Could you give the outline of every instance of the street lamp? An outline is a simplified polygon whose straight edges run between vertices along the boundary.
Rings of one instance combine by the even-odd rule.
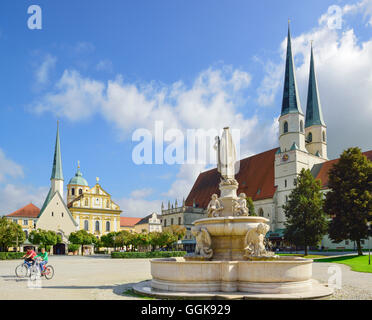
[[[369,263],[368,263],[370,266],[371,262],[370,250],[371,248],[370,243],[370,239],[372,235],[372,226],[371,222],[368,222],[368,239],[369,255]]]

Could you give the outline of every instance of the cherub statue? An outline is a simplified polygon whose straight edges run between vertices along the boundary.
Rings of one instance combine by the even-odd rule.
[[[213,194],[211,197],[211,199],[207,207],[207,211],[208,217],[218,217],[221,210],[223,210],[223,207],[218,199],[218,195],[217,194]]]
[[[239,200],[235,200],[233,206],[234,215],[239,216],[248,216],[248,210],[247,206],[246,195],[245,193],[241,193],[239,196]]]
[[[272,256],[273,254],[274,253],[268,252],[267,253],[265,246],[264,241],[266,233],[268,232],[270,228],[267,224],[261,223],[257,226],[258,227],[252,229],[247,232],[245,239],[245,257],[256,256],[254,257],[268,256]]]
[[[208,231],[205,227],[193,227],[191,231],[194,236],[196,240],[195,255],[198,255],[208,259],[212,258],[213,254],[213,249],[211,248],[212,244],[212,240],[210,235]]]

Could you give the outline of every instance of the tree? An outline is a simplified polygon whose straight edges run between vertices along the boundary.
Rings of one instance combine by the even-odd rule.
[[[10,246],[17,246],[25,241],[26,238],[21,226],[3,216],[0,220],[0,246],[2,250],[7,251]]]
[[[316,245],[320,242],[322,238],[327,232],[328,225],[327,218],[323,210],[323,195],[321,191],[321,184],[319,180],[316,181],[309,170],[302,169],[295,183],[295,189],[290,193],[289,200],[283,207],[286,217],[284,237],[290,242],[294,243],[297,246],[305,246],[305,255],[308,255],[308,246]]]
[[[96,244],[97,240],[95,236],[94,235],[89,233],[85,230],[80,230],[70,234],[69,239],[70,242],[74,244],[78,244],[82,246],[81,247],[82,254],[83,256],[83,246],[86,245]]]
[[[39,245],[47,250],[51,246],[53,246],[62,241],[61,236],[56,234],[56,232],[50,230],[46,230],[38,229],[37,230],[33,230],[30,234],[29,239],[32,244]]]
[[[252,216],[256,216],[257,214],[255,213],[255,209],[252,198],[251,197],[247,197],[247,206],[249,210],[249,215]]]
[[[333,218],[329,227],[329,235],[332,240],[337,243],[349,239],[356,242],[357,245],[358,255],[362,255],[361,239],[368,238],[368,229],[367,222],[372,220],[372,162],[365,157],[359,148],[355,147],[346,150],[342,153],[338,162],[330,169],[328,186],[331,190],[326,194],[325,211]]]
[[[183,239],[186,234],[186,228],[184,226],[178,225],[171,225],[165,230],[168,232],[173,235],[177,238],[175,241]]]
[[[111,232],[107,234],[101,236],[100,241],[101,242],[103,247],[110,248],[115,247],[115,243],[114,238],[115,236],[116,238],[117,232]]]

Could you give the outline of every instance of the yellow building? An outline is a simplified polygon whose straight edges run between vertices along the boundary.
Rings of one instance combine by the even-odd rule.
[[[117,204],[112,201],[111,195],[100,186],[98,177],[96,184],[90,188],[85,178],[84,179],[80,170],[80,164],[78,164],[78,168],[76,173],[67,186],[67,197],[68,207],[74,219],[78,225],[78,229],[83,229],[99,237],[110,232],[116,232],[121,230],[120,223],[120,213],[122,212]]]

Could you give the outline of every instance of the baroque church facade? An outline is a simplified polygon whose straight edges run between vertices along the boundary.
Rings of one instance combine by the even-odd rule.
[[[295,180],[302,169],[310,169],[315,178],[321,180],[323,193],[328,191],[328,172],[337,159],[329,161],[327,153],[327,129],[322,112],[315,69],[314,55],[312,45],[311,51],[307,102],[305,115],[301,106],[296,82],[294,61],[292,52],[290,28],[288,26],[287,50],[282,105],[279,120],[279,147],[244,159],[240,160],[240,169],[236,176],[239,186],[238,193],[243,192],[253,200],[255,208],[257,214],[270,220],[270,231],[267,236],[278,246],[284,245],[285,214],[283,208],[290,194],[295,187]],[[186,200],[186,205],[202,208],[206,208],[213,193],[218,193],[219,175],[216,168],[200,173]],[[352,249],[354,244],[349,240],[334,245],[326,235],[322,241],[321,246],[325,248],[345,248]],[[372,150],[364,153],[372,161]]]

